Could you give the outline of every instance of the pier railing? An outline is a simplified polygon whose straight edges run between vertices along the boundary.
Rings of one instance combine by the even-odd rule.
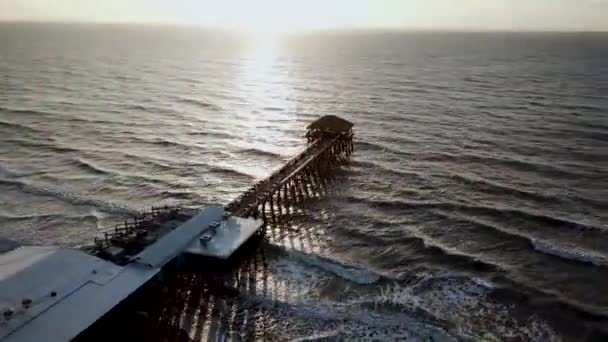
[[[175,206],[163,206],[159,207],[152,207],[148,210],[143,211],[139,214],[121,223],[115,225],[113,229],[103,232],[103,238],[94,238],[94,245],[99,250],[104,249],[114,244],[122,245],[139,239],[149,231],[150,226],[158,223],[158,221],[162,221],[169,220],[176,217],[182,208]]]

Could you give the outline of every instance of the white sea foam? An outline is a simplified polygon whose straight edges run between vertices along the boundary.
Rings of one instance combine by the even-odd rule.
[[[289,258],[290,258],[300,263],[317,268],[334,275],[342,279],[350,281],[357,284],[366,285],[375,283],[380,279],[380,275],[367,269],[364,266],[353,263],[349,263],[339,260],[314,254],[311,254],[300,251],[290,249],[287,250]]]
[[[442,276],[438,277],[428,274],[411,286],[404,286],[397,284],[383,288],[374,299],[375,303],[398,305],[409,311],[420,311],[425,312],[438,319],[454,323],[455,333],[460,336],[477,340],[500,340],[505,336],[519,337],[525,340],[557,340],[556,335],[547,323],[534,317],[523,323],[514,319],[510,308],[504,305],[492,303],[487,296],[491,290],[475,281],[467,281],[462,277],[451,278]]]

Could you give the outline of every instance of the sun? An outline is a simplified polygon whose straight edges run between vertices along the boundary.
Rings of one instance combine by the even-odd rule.
[[[242,29],[259,40],[266,40],[278,35],[278,34],[286,32],[293,28],[287,23],[268,15],[253,15],[243,19],[240,24]]]
[[[260,39],[265,39],[281,34],[304,30],[318,26],[319,22],[317,16],[327,6],[321,7],[317,2],[321,0],[309,0],[305,2],[296,2],[289,0],[259,0],[255,1],[247,0],[232,0],[233,9],[226,16],[224,23],[247,32]],[[221,6],[229,6],[227,3]]]
[[[178,0],[185,1],[190,5],[180,7],[183,14],[191,22],[206,26],[216,27],[249,33],[256,37],[265,39],[270,36],[274,36],[278,34],[338,27],[353,20],[352,16],[344,15],[345,9],[351,9],[355,6],[350,2],[372,1],[370,0],[270,0]]]

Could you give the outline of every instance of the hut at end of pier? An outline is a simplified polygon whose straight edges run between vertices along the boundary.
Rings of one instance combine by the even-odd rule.
[[[325,138],[332,138],[338,135],[343,134],[350,136],[352,135],[352,129],[354,124],[346,120],[334,115],[327,115],[318,119],[307,126],[307,131],[306,136],[309,143]]]

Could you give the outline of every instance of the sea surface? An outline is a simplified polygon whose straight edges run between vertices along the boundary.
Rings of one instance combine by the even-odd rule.
[[[608,33],[321,32],[277,37],[251,36],[187,27],[3,23],[0,29],[0,247],[5,250],[24,244],[55,244],[76,247],[88,244],[105,229],[150,206],[167,204],[197,207],[227,202],[305,147],[305,126],[324,114],[339,115],[355,123],[355,154],[327,195],[302,206],[286,223],[270,228],[254,259],[263,259],[261,269],[237,278],[236,295],[209,300],[210,294],[189,300],[190,308],[175,323],[195,341],[214,335],[231,339],[301,340],[548,341],[606,340],[608,323]]]

